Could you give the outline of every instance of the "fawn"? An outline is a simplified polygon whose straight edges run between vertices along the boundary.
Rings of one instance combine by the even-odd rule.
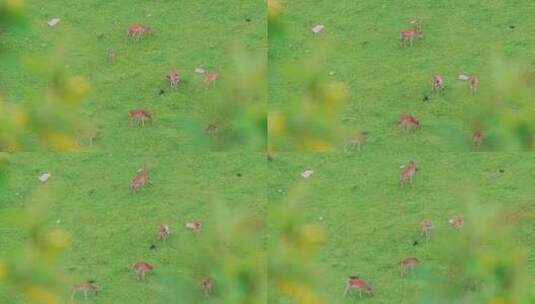
[[[479,147],[481,144],[483,140],[483,133],[481,129],[479,128],[477,128],[473,133],[473,142],[476,147]]]
[[[414,257],[407,257],[400,261],[399,266],[400,264],[400,273],[402,278],[406,275],[408,271],[412,271],[415,267],[419,265],[420,263],[419,259],[418,259]]]
[[[401,172],[400,177],[400,182],[401,186],[402,186],[407,183],[412,183],[412,179],[417,169],[416,165],[414,161],[410,161],[407,167]]]
[[[422,19],[418,18],[410,22],[413,26],[413,28],[404,30],[400,33],[400,43],[402,47],[406,45],[408,43],[409,46],[413,46],[413,40],[416,38],[422,38],[423,36],[422,30],[421,27],[421,20]]]
[[[170,234],[170,230],[169,225],[163,223],[158,225],[158,238],[159,240],[163,240],[165,241]]]
[[[132,267],[138,280],[144,280],[145,278],[145,274],[152,271],[154,267],[150,264],[146,262],[141,261],[133,264]]]
[[[457,214],[450,218],[449,217],[448,223],[454,228],[459,230],[463,227],[464,223],[464,220],[462,216],[463,215]]]
[[[362,297],[362,293],[363,291],[369,296],[373,296],[373,291],[371,287],[369,286],[367,282],[361,279],[357,276],[351,276],[347,279],[346,286],[344,293],[344,298],[348,293],[351,294],[351,291],[354,289],[358,290],[359,294],[359,297]]]
[[[354,149],[355,145],[356,146],[358,151],[362,150],[361,149],[361,145],[365,143],[367,139],[368,132],[358,132],[349,136],[345,147],[344,150],[348,151]]]
[[[112,64],[116,62],[116,54],[114,49],[112,48],[108,48],[107,51],[107,59],[108,63]]]
[[[407,130],[413,128],[419,128],[420,126],[420,124],[418,120],[413,116],[409,114],[404,114],[400,116],[399,121],[399,126],[405,130]]]
[[[152,184],[152,182],[148,174],[148,170],[146,164],[144,164],[142,169],[132,178],[131,184],[131,188],[133,192],[138,192],[141,188],[145,186],[145,185]]]
[[[474,74],[469,76],[468,81],[469,88],[472,94],[475,94],[479,86],[479,77],[476,75]]]
[[[431,77],[431,79],[432,91],[436,93],[442,91],[444,88],[444,81],[441,75],[437,74],[433,74]]]
[[[215,87],[215,83],[216,81],[219,77],[219,73],[215,71],[209,71],[205,73],[204,79],[206,84],[209,85],[211,84],[214,88]]]
[[[178,73],[176,69],[172,69],[167,75],[167,78],[171,87],[176,87],[178,84],[181,78],[181,76],[179,72]]]
[[[144,127],[146,121],[148,122],[152,122],[152,118],[150,113],[144,110],[140,109],[134,109],[129,111],[128,115],[129,119],[129,124],[131,127],[133,122],[137,125],[141,124],[142,127]]]
[[[133,24],[128,27],[127,32],[127,37],[132,39],[136,41],[140,39],[146,35],[147,34],[151,32],[151,28],[142,24]]]
[[[214,280],[210,277],[206,277],[208,278],[203,279],[201,283],[201,287],[205,295],[208,296],[212,294],[214,284]]]
[[[185,225],[186,228],[192,230],[197,236],[200,232],[202,227],[202,222],[198,220],[193,220],[189,222]]]
[[[432,224],[431,220],[427,219],[425,219],[420,223],[420,227],[421,235],[425,235],[426,240],[429,240],[431,237],[432,231],[434,228],[433,224]]]
[[[91,295],[97,295],[98,293],[98,289],[96,285],[95,286],[95,282],[90,280],[90,281],[79,283],[73,285],[73,290],[71,298],[74,300],[76,295],[78,292],[82,292],[84,294],[84,298],[87,299],[88,294]]]

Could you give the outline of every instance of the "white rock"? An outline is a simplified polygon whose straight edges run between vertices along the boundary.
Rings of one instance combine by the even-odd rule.
[[[47,181],[51,176],[51,174],[49,173],[44,173],[38,177],[38,180],[43,183]]]
[[[321,215],[319,218],[320,222],[321,221],[324,219]]]
[[[462,75],[462,74],[458,76],[458,79],[461,80],[468,80],[469,78],[470,77],[466,75]]]
[[[61,222],[61,221],[59,218],[57,221],[56,219],[56,224],[60,224]]]
[[[322,24],[318,25],[314,25],[316,26],[312,27],[312,31],[313,33],[317,33],[321,32],[324,28],[324,25],[320,25]]]
[[[206,72],[204,68],[200,67],[196,67],[198,68],[195,68],[194,72],[197,73],[202,74]]]
[[[46,23],[51,27],[54,27],[55,26],[60,22],[60,18],[54,18],[50,20]]]
[[[311,176],[313,175],[314,171],[309,169],[306,170],[301,173],[301,175],[302,177],[306,179],[307,179]]]
[[[332,71],[330,71],[329,74],[330,76],[334,76],[332,75],[336,74]]]

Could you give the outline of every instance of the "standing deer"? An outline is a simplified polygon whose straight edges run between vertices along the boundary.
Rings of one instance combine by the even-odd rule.
[[[473,74],[468,77],[468,82],[469,88],[472,94],[475,94],[479,86],[479,78],[477,75]]]
[[[202,222],[198,220],[193,220],[189,222],[185,225],[186,228],[191,230],[197,235],[201,232],[202,224]]]
[[[146,262],[141,261],[133,264],[132,267],[138,280],[144,280],[145,278],[145,274],[152,271],[153,270],[153,266],[150,264]]]
[[[204,77],[206,85],[212,85],[214,88],[215,86],[216,81],[219,77],[219,73],[215,71],[209,71],[207,72],[206,72]]]
[[[442,91],[444,88],[444,81],[441,75],[437,74],[433,74],[431,77],[431,79],[432,91],[436,93]]]
[[[89,295],[97,295],[98,293],[98,287],[96,286],[94,281],[90,280],[90,281],[79,283],[73,285],[73,290],[71,298],[74,302],[75,297],[78,292],[82,292],[84,295],[84,299],[87,299],[88,294]]]
[[[172,69],[167,75],[167,78],[171,87],[173,88],[177,86],[181,79],[181,75],[180,74],[176,69]]]
[[[142,109],[134,109],[129,111],[128,115],[129,119],[129,124],[131,127],[133,122],[137,125],[141,124],[142,128],[143,126],[144,128],[145,122],[152,122],[152,118],[150,113]]]
[[[459,230],[463,227],[464,223],[464,220],[462,216],[463,215],[457,214],[450,218],[449,217],[448,223],[454,228],[458,230]]]
[[[207,296],[211,295],[213,291],[214,281],[211,277],[206,277],[208,278],[203,279],[201,283],[201,287],[205,295],[206,296]]]
[[[348,293],[351,294],[351,291],[354,289],[358,290],[359,294],[359,298],[360,296],[362,299],[362,294],[363,290],[368,296],[373,296],[373,291],[371,287],[369,286],[367,282],[361,279],[357,276],[351,276],[347,279],[346,286],[344,293],[344,297],[346,297]]]
[[[421,20],[422,19],[418,18],[417,19],[410,21],[414,28],[403,30],[400,34],[400,41],[401,47],[402,47],[408,44],[408,45],[412,47],[413,45],[413,40],[416,38],[421,38],[424,36],[423,35],[421,27]]]
[[[142,24],[133,24],[128,27],[127,32],[127,37],[133,40],[137,41],[144,37],[147,34],[151,32],[151,28]]]
[[[347,151],[354,149],[356,145],[358,151],[362,150],[361,149],[361,145],[365,143],[367,139],[368,132],[358,132],[349,136],[345,147],[344,150]]]
[[[112,64],[116,62],[116,54],[114,49],[112,48],[108,48],[107,51],[107,59],[108,63]]]
[[[433,224],[432,224],[431,220],[427,219],[425,219],[420,223],[420,227],[421,235],[425,235],[426,240],[429,240],[431,237],[432,231],[434,228]]]
[[[418,259],[414,257],[407,257],[400,261],[399,266],[400,264],[400,273],[402,278],[406,275],[408,271],[412,271],[415,267],[419,265],[420,263],[419,259]]]
[[[400,173],[400,182],[401,186],[402,186],[408,183],[412,183],[412,179],[417,169],[416,165],[414,161],[410,161],[406,168]]]
[[[170,230],[169,225],[163,223],[158,225],[158,238],[159,240],[163,240],[165,241],[170,234]]]
[[[479,128],[478,128],[474,131],[473,136],[473,142],[476,147],[479,147],[481,144],[483,140],[483,133],[481,129]]]
[[[152,184],[152,182],[149,176],[148,171],[146,164],[144,164],[142,169],[132,178],[131,184],[131,188],[133,192],[138,192],[141,188],[145,186],[145,185]]]
[[[399,126],[405,130],[411,129],[414,128],[419,128],[420,126],[420,124],[418,120],[413,116],[409,114],[404,114],[400,116],[399,121]]]

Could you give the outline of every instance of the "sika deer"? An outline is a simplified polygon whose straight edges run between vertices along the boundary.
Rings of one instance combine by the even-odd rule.
[[[479,77],[476,75],[474,74],[469,76],[468,81],[469,88],[472,94],[475,94],[479,86]]]
[[[147,34],[151,32],[151,28],[142,24],[133,24],[128,27],[127,32],[127,37],[137,41],[142,38]]]
[[[419,128],[420,126],[420,124],[418,120],[413,116],[409,114],[404,114],[400,116],[399,121],[399,126],[405,130],[411,129],[414,128]]]
[[[461,214],[456,214],[448,220],[448,223],[454,228],[458,230],[459,230],[463,227],[464,223],[464,220]]]
[[[421,235],[425,235],[426,240],[429,240],[431,237],[432,231],[434,228],[433,224],[432,224],[431,220],[427,219],[425,219],[420,223],[420,227]]]
[[[219,73],[215,71],[209,71],[205,73],[205,77],[204,77],[206,85],[212,85],[214,88],[215,86],[216,81],[219,77]]]
[[[191,230],[197,235],[201,232],[202,224],[202,222],[198,220],[193,220],[189,222],[185,225],[186,228]]]
[[[407,167],[401,172],[400,177],[400,182],[401,186],[405,185],[407,183],[412,183],[412,179],[414,175],[417,170],[417,168],[414,161],[410,161]]]
[[[400,33],[400,41],[401,47],[405,46],[408,42],[409,46],[413,46],[413,40],[416,38],[422,38],[423,36],[422,30],[421,27],[421,20],[422,19],[418,18],[410,22],[413,26],[413,28],[404,30]]]
[[[211,277],[208,277],[204,279],[203,280],[201,283],[201,287],[205,295],[206,296],[207,296],[211,295],[213,291],[214,281]]]
[[[97,295],[98,293],[98,289],[96,285],[94,284],[95,282],[90,280],[90,281],[80,283],[76,284],[73,285],[73,290],[71,298],[74,302],[75,297],[78,292],[82,292],[84,295],[84,299],[87,299],[88,294],[89,295]]]
[[[158,238],[159,240],[163,240],[165,241],[170,234],[170,229],[168,225],[163,223],[158,225]]]
[[[134,109],[129,111],[128,115],[129,119],[129,124],[131,127],[133,122],[137,125],[141,124],[142,128],[143,126],[144,128],[145,122],[152,122],[152,118],[150,113],[144,110],[140,109]]]
[[[368,132],[358,132],[353,134],[348,137],[346,145],[344,149],[345,151],[349,151],[355,148],[356,145],[358,151],[362,150],[361,149],[361,145],[365,143],[367,139]]]
[[[412,271],[415,267],[419,265],[420,263],[419,259],[418,259],[414,257],[407,257],[400,261],[399,266],[400,264],[400,273],[402,278],[406,275],[408,271]]]
[[[145,274],[152,271],[153,270],[153,266],[150,264],[146,262],[141,261],[133,264],[132,267],[138,280],[144,280],[145,278]]]
[[[107,57],[108,63],[112,64],[116,62],[116,54],[114,49],[112,48],[108,48],[107,51]]]
[[[177,86],[181,79],[181,75],[180,74],[176,69],[172,69],[167,75],[167,78],[171,87],[173,88]]]
[[[473,142],[476,147],[479,148],[483,140],[483,133],[481,129],[479,128],[478,128],[474,131],[473,136]]]
[[[431,77],[431,79],[432,91],[436,93],[442,91],[444,88],[444,81],[441,75],[437,74],[433,74]]]
[[[132,178],[131,184],[131,188],[133,192],[138,192],[141,188],[145,186],[145,185],[152,184],[152,182],[149,176],[148,171],[146,164],[144,164],[142,169]]]
[[[362,297],[362,293],[363,291],[369,296],[373,296],[373,291],[371,287],[369,286],[367,282],[361,279],[357,276],[351,276],[347,279],[346,286],[344,293],[344,298],[348,293],[351,294],[351,291],[354,289],[358,290],[359,294],[359,297]]]

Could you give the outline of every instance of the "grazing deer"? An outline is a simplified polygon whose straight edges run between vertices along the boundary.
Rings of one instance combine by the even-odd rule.
[[[127,37],[132,39],[136,41],[140,39],[147,34],[151,32],[151,28],[142,24],[133,24],[128,27],[127,32]]]
[[[220,130],[218,122],[211,122],[206,126],[205,131],[209,136],[214,137],[218,134]]]
[[[116,62],[116,54],[114,49],[112,48],[108,48],[107,51],[107,59],[108,63],[112,64]]]
[[[441,75],[437,74],[433,74],[431,77],[431,79],[432,91],[436,93],[442,91],[444,88],[444,81]]]
[[[348,293],[351,294],[351,291],[354,289],[358,290],[359,294],[359,297],[362,297],[362,293],[363,291],[369,296],[373,296],[373,291],[371,287],[369,286],[367,282],[361,279],[357,276],[351,276],[347,279],[346,286],[344,293],[344,298]]]
[[[468,79],[468,83],[470,90],[472,94],[475,94],[479,86],[479,78],[477,75],[473,74],[474,75],[470,75]]]
[[[169,225],[163,223],[158,225],[158,238],[159,240],[163,240],[165,241],[170,234],[170,230]]]
[[[153,270],[153,266],[150,264],[146,262],[141,261],[133,264],[132,267],[138,280],[144,280],[145,278],[145,274],[152,271]]]
[[[171,87],[173,87],[173,88],[177,86],[181,78],[181,76],[179,72],[178,73],[176,69],[172,69],[167,75],[167,78],[169,82]]]
[[[410,22],[413,26],[413,28],[404,30],[400,33],[400,43],[402,47],[406,45],[408,43],[409,46],[413,46],[413,40],[416,38],[422,38],[423,36],[422,30],[421,27],[421,20],[422,19],[418,18]]]
[[[205,83],[208,85],[212,85],[214,88],[215,86],[216,81],[219,77],[219,73],[215,71],[209,71],[207,72],[206,72],[204,77]]]
[[[213,291],[214,281],[211,277],[206,277],[208,278],[203,279],[201,283],[201,287],[205,295],[206,296],[207,296],[211,295]]]
[[[474,131],[473,136],[473,142],[476,147],[479,147],[481,144],[483,140],[483,133],[481,129],[479,128],[478,128]]]
[[[463,227],[464,223],[464,220],[462,216],[463,215],[457,214],[450,218],[449,217],[448,223],[454,228],[458,230],[459,230]]]
[[[133,192],[138,192],[141,188],[145,186],[145,185],[152,184],[152,182],[149,176],[148,171],[146,164],[144,164],[142,169],[132,178],[131,184],[131,188]]]
[[[84,299],[87,299],[88,294],[89,295],[97,295],[98,293],[98,287],[96,286],[94,281],[90,280],[90,281],[79,283],[73,285],[73,290],[71,298],[74,302],[75,297],[78,292],[82,292],[84,295]]]
[[[348,151],[354,149],[355,145],[356,146],[358,151],[362,150],[361,149],[361,145],[365,143],[367,139],[368,132],[358,132],[349,136],[345,147],[344,150]]]
[[[432,231],[434,228],[433,224],[432,224],[431,220],[427,219],[425,219],[420,223],[420,227],[421,235],[425,235],[426,240],[429,240],[431,237]]]
[[[418,120],[413,116],[409,114],[404,114],[400,116],[399,121],[399,126],[405,130],[407,130],[410,128],[419,128],[420,126],[420,124]]]
[[[129,119],[129,124],[131,127],[133,122],[137,125],[141,124],[142,128],[143,126],[144,128],[145,122],[152,122],[152,118],[150,113],[144,110],[140,109],[134,109],[129,111],[128,115]]]
[[[185,225],[186,228],[191,230],[197,235],[201,232],[202,224],[202,222],[198,220],[193,220],[189,222]]]
[[[416,165],[414,161],[410,161],[406,168],[400,173],[400,182],[401,186],[402,186],[407,183],[412,183],[412,179],[417,169]]]
[[[414,257],[407,257],[400,261],[399,266],[400,264],[400,273],[402,278],[406,275],[408,271],[412,271],[415,267],[419,265],[420,263],[419,259],[418,259]]]

